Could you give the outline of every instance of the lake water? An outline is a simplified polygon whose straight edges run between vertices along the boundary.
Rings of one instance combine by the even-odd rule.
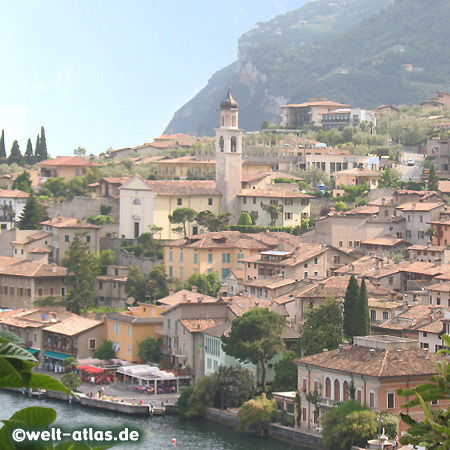
[[[57,412],[57,419],[55,423],[64,428],[77,429],[83,427],[99,427],[104,429],[110,427],[137,427],[145,431],[144,439],[137,443],[115,445],[111,448],[124,449],[156,450],[173,449],[172,438],[177,438],[176,448],[186,450],[291,450],[300,449],[276,440],[259,438],[247,434],[235,432],[232,428],[204,420],[188,420],[176,416],[136,417],[130,418],[77,405],[45,399],[40,401],[19,394],[0,391],[0,402],[2,409],[1,419],[9,418],[15,412],[22,408],[36,405],[54,408]],[[100,442],[96,446],[101,446]]]

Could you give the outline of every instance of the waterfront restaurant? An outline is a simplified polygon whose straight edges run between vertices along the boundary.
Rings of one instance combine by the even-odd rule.
[[[191,382],[191,376],[176,376],[171,372],[167,372],[156,366],[144,365],[132,365],[134,366],[119,367],[116,372],[117,380],[122,380],[124,383],[129,384],[138,390],[142,390],[144,392],[153,394],[174,393],[179,393],[181,388],[190,386]]]

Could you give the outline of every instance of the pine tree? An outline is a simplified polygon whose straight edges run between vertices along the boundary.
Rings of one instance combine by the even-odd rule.
[[[349,281],[346,292],[344,302],[344,320],[343,324],[344,328],[344,334],[349,338],[354,337],[354,325],[353,320],[355,307],[359,297],[359,286],[356,278],[353,274]]]
[[[434,164],[432,164],[430,168],[428,182],[428,190],[431,191],[438,191],[439,189],[439,181]]]
[[[353,328],[354,332],[353,336],[363,336],[370,335],[370,321],[367,290],[364,278],[361,285],[357,302],[354,309],[353,320]]]
[[[25,151],[24,157],[25,155],[25,160],[26,164],[33,164],[34,160],[31,139],[28,139],[26,153]]]
[[[24,163],[24,158],[20,151],[20,148],[17,140],[16,139],[13,143],[11,150],[10,155],[8,158],[8,164],[12,164],[15,163],[19,165],[23,165]]]
[[[48,158],[47,148],[44,128],[42,125],[41,130],[41,134],[39,140],[39,148],[40,149],[36,148],[36,154],[38,162],[41,161],[47,160]]]
[[[39,202],[37,198],[31,195],[26,203],[19,220],[18,227],[21,230],[37,230],[42,228],[41,223],[42,222],[48,219],[47,208]]]
[[[0,141],[0,158],[6,158],[5,140],[4,139],[4,130],[2,130],[2,133]]]
[[[40,137],[38,133],[36,140],[35,151],[34,155],[35,155],[34,161],[39,162],[40,146]]]

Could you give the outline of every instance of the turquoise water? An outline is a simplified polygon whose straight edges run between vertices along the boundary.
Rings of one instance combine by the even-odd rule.
[[[280,441],[255,437],[242,433],[235,432],[232,428],[204,420],[186,420],[177,416],[141,417],[130,418],[93,409],[51,400],[35,400],[18,394],[1,391],[0,396],[2,411],[1,419],[9,418],[13,413],[22,408],[37,405],[54,408],[58,415],[56,423],[64,428],[77,429],[81,427],[98,427],[104,429],[111,427],[138,427],[146,432],[144,438],[138,443],[122,444],[112,447],[119,449],[132,449],[137,448],[141,450],[168,449],[174,449],[175,447],[171,440],[177,438],[176,448],[186,450],[279,450],[297,450],[301,447],[294,447]]]

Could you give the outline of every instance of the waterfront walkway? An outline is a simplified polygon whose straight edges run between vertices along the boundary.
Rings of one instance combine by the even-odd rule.
[[[103,393],[109,401],[111,397],[115,397],[119,401],[123,401],[127,403],[132,403],[134,399],[136,404],[140,404],[142,399],[144,404],[149,405],[151,403],[155,406],[161,406],[161,403],[168,404],[174,404],[178,401],[179,394],[175,393],[157,394],[147,395],[149,394],[143,394],[130,388],[117,384],[117,385],[113,383],[109,385],[103,385],[104,389]],[[101,386],[96,384],[91,387],[90,383],[83,382],[83,384],[76,390],[86,395],[90,393],[97,394]],[[37,373],[48,375],[61,381],[62,373],[55,373],[39,369],[35,369],[36,374]]]

